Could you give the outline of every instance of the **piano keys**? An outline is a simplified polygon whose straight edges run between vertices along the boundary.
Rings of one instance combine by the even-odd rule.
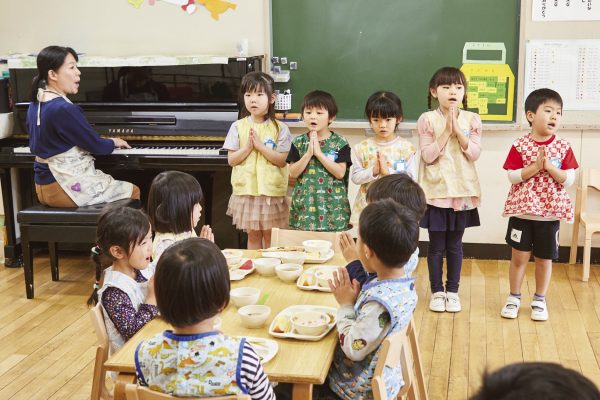
[[[112,155],[131,155],[150,156],[154,155],[177,156],[185,156],[196,157],[201,156],[212,157],[227,156],[227,151],[217,146],[141,146],[133,146],[129,149],[115,149],[112,153]],[[30,155],[31,152],[28,146],[20,146],[13,149],[14,154],[19,154]]]

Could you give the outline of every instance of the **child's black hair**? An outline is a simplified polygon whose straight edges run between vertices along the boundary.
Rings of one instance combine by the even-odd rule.
[[[428,94],[428,109],[432,109],[431,105],[432,103],[432,99],[431,90],[437,88],[438,86],[455,84],[464,86],[465,92],[462,103],[464,109],[467,109],[467,81],[465,76],[460,69],[453,67],[442,67],[434,73],[429,83]]]
[[[492,373],[486,372],[483,377],[483,382],[479,392],[472,396],[470,400],[510,400],[531,399],[568,400],[572,399],[583,400],[595,400],[600,399],[600,392],[593,382],[578,372],[555,363],[539,362],[527,362],[523,363],[516,363],[507,365]]]
[[[107,268],[112,265],[115,260],[111,255],[110,250],[111,246],[117,246],[123,249],[128,255],[132,253],[134,247],[142,242],[150,230],[150,222],[145,214],[140,210],[128,207],[116,207],[108,210],[100,216],[97,226],[96,245],[92,250],[92,258],[96,265],[96,281],[93,292],[87,302],[88,306],[92,306],[98,303],[99,299],[97,294],[102,273]]]
[[[213,243],[207,239],[191,238],[176,243],[169,247],[161,256],[158,262],[155,274],[155,291],[157,304],[163,319],[170,324],[176,327],[185,327],[196,324],[217,314],[229,304],[230,294],[230,284],[229,273],[226,261],[220,249]]]
[[[195,204],[201,203],[203,199],[203,193],[200,185],[196,178],[187,173],[179,171],[166,171],[157,175],[154,179],[151,185],[148,198],[147,209],[151,223],[155,232],[170,233],[180,233],[192,230],[192,214]]]
[[[324,91],[318,90],[313,91],[305,95],[301,107],[301,113],[303,114],[305,109],[320,108],[324,109],[328,111],[328,116],[330,119],[336,116],[338,112],[337,104],[334,97],[329,93]]]
[[[423,190],[418,183],[413,180],[410,176],[404,173],[391,174],[378,179],[369,186],[366,196],[367,202],[372,202],[389,198],[393,200],[402,206],[412,210],[417,215],[419,219],[423,216],[427,208],[426,198]]]
[[[396,126],[400,123],[403,117],[403,112],[401,100],[397,95],[389,91],[378,91],[370,96],[367,101],[365,108],[365,115],[369,121],[373,118],[381,118],[385,119],[390,118],[397,118]]]
[[[242,78],[240,90],[239,101],[241,105],[240,118],[246,117],[250,115],[250,111],[246,108],[244,99],[245,93],[250,93],[262,91],[266,94],[269,100],[269,104],[266,118],[270,119],[279,129],[279,126],[275,118],[275,104],[270,101],[274,93],[274,81],[271,76],[263,72],[254,71],[248,73]]]
[[[402,206],[392,199],[383,199],[370,204],[361,212],[359,220],[359,235],[363,243],[370,248],[383,264],[390,268],[401,268],[408,260],[418,245],[419,225],[419,219],[415,212]]]
[[[548,102],[555,102],[560,105],[562,111],[563,106],[563,102],[562,98],[559,93],[551,89],[547,88],[541,88],[531,92],[527,97],[525,101],[525,112],[531,112],[535,114],[540,106]],[[530,127],[532,123],[528,120]]]
[[[46,89],[48,76],[49,71],[57,71],[64,63],[67,57],[70,53],[78,62],[78,56],[75,50],[69,47],[55,46],[48,46],[38,53],[36,61],[38,74],[33,78],[30,97],[32,102],[37,102],[37,93],[39,88]]]

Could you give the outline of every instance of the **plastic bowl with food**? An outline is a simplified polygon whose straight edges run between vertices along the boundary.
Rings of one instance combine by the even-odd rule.
[[[227,264],[229,267],[234,266],[240,263],[243,255],[243,251],[242,250],[230,249],[225,249],[227,250],[222,250],[222,252],[226,260]]]
[[[293,263],[285,263],[280,265],[276,266],[276,273],[279,278],[280,279],[285,282],[294,282],[299,278],[303,271],[302,265]]]
[[[315,271],[315,274],[317,285],[324,288],[328,288],[329,286],[328,281],[333,279],[335,269],[333,268],[326,268]]]
[[[271,276],[275,275],[275,267],[280,264],[281,264],[281,260],[277,258],[259,258],[253,260],[254,265],[259,274],[265,276]]]
[[[269,317],[271,312],[270,306],[262,305],[249,305],[239,308],[238,313],[240,317],[243,326],[249,328],[258,328],[263,326]]]
[[[318,311],[300,311],[295,313],[294,313],[290,320],[294,329],[298,334],[310,336],[319,336],[327,329],[330,319],[326,313]]]
[[[318,253],[322,257],[326,256],[333,246],[332,242],[324,240],[306,240],[302,243],[304,247],[306,252],[311,253]]]
[[[261,293],[259,289],[252,287],[238,287],[230,291],[230,297],[235,306],[239,308],[248,305],[256,304],[258,300]]]
[[[296,251],[294,252],[282,252],[281,258],[282,262],[283,263],[287,263],[298,264],[303,265],[308,255],[304,252]]]

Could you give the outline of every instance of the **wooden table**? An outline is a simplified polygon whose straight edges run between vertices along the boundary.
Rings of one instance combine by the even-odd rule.
[[[232,288],[247,286],[260,288],[262,297],[266,292],[269,296],[265,304],[271,307],[272,312],[264,327],[256,329],[249,329],[241,326],[236,307],[232,303],[221,313],[222,323],[221,329],[225,334],[233,336],[253,336],[273,339],[278,342],[279,350],[275,358],[264,365],[264,369],[272,382],[284,382],[293,384],[293,400],[312,399],[313,384],[323,384],[331,364],[335,347],[337,343],[336,327],[322,340],[314,342],[275,338],[268,335],[268,326],[278,313],[289,306],[300,304],[310,304],[338,307],[331,293],[299,290],[294,283],[284,283],[275,276],[262,278],[256,271],[241,281],[232,281]],[[164,321],[157,319],[150,322],[125,344],[119,351],[109,358],[105,364],[107,370],[120,372],[115,389],[115,400],[125,399],[124,384],[135,382],[134,351],[140,341],[170,328]],[[336,255],[327,265],[345,265],[341,255]],[[251,258],[258,257],[255,251],[246,251],[245,256]],[[313,264],[305,264],[304,269],[310,268]]]

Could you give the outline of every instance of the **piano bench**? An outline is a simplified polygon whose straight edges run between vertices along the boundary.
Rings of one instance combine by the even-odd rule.
[[[27,299],[34,298],[33,274],[33,261],[32,242],[48,242],[52,277],[53,282],[59,280],[57,249],[57,243],[86,243],[93,244],[96,240],[96,234],[97,222],[101,214],[108,208],[126,206],[136,208],[141,208],[140,200],[130,199],[125,199],[114,202],[75,208],[53,208],[38,204],[18,212],[17,219],[20,226],[24,265],[24,273]]]

